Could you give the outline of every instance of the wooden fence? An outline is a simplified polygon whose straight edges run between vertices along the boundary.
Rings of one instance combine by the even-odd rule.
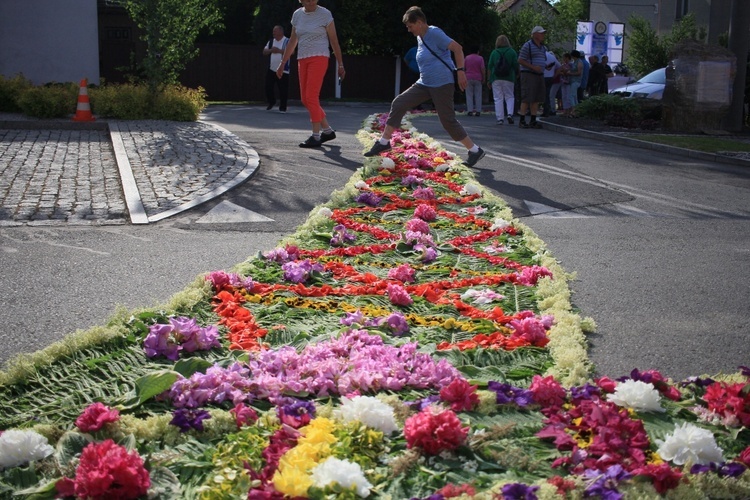
[[[265,79],[270,59],[262,54],[262,46],[211,44],[199,44],[200,55],[190,62],[182,76],[181,81],[184,85],[194,88],[199,86],[205,89],[209,99],[213,101],[265,101]],[[338,97],[348,100],[390,101],[399,93],[416,81],[416,77],[401,60],[394,57],[370,56],[345,56],[346,77],[342,83],[340,95],[336,96],[336,66],[333,57],[323,84],[321,98],[326,99]],[[299,85],[295,58],[293,58],[290,76],[290,99],[299,99]]]

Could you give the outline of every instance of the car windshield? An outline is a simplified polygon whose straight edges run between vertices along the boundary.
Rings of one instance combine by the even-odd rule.
[[[645,76],[637,81],[640,83],[665,84],[666,84],[665,68],[661,68],[654,71]]]

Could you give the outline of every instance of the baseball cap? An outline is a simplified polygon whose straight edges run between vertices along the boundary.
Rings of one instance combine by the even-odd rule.
[[[539,26],[536,26],[532,29],[531,34],[533,35],[537,33],[545,33],[546,31],[543,27]]]

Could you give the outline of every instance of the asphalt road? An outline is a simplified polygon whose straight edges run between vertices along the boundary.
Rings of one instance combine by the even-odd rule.
[[[550,131],[496,126],[491,114],[478,117],[461,119],[470,134],[488,153],[475,172],[479,181],[509,202],[516,216],[538,233],[567,270],[578,274],[572,285],[574,305],[597,322],[599,329],[591,338],[590,356],[601,374],[617,377],[635,369],[656,368],[674,378],[735,370],[739,364],[750,364],[750,288],[747,284],[750,273],[750,172],[744,169],[558,134]],[[209,107],[203,119],[224,127],[255,147],[262,161],[254,178],[217,199],[175,217],[146,226],[71,227],[67,226],[0,228],[0,263],[4,269],[0,285],[0,341],[4,342],[0,362],[16,353],[37,350],[73,331],[104,323],[118,303],[128,308],[152,306],[165,301],[203,272],[227,268],[260,251],[269,249],[306,219],[310,211],[343,185],[361,164],[363,147],[354,136],[369,113],[387,111],[387,105],[328,107],[330,121],[339,137],[319,150],[303,150],[296,146],[309,135],[307,116],[302,108],[293,107],[284,115],[255,107]],[[419,117],[413,124],[462,156],[466,153],[448,138],[435,118]]]

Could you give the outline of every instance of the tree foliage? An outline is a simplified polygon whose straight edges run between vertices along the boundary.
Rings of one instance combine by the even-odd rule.
[[[704,27],[698,27],[692,13],[681,18],[672,28],[671,32],[660,38],[655,30],[647,20],[639,16],[632,16],[628,19],[629,35],[628,33],[629,50],[626,64],[632,72],[638,75],[644,75],[656,69],[667,66],[672,56],[673,49],[680,41],[688,39],[705,40],[706,35]]]
[[[560,0],[551,6],[544,0],[530,0],[520,9],[514,12],[510,10],[505,11],[500,17],[500,34],[505,34],[514,48],[518,50],[525,41],[529,39],[532,28],[538,25],[543,26],[547,31],[544,43],[553,51],[570,50],[574,43],[577,24],[577,21],[588,18],[589,6],[589,0]]]
[[[141,64],[146,79],[152,91],[163,85],[177,83],[179,75],[189,61],[198,55],[198,50],[195,46],[196,39],[203,28],[210,32],[222,27],[221,21],[222,17],[215,0],[126,0],[125,7],[132,19],[143,32],[141,39],[147,44],[145,57]]]
[[[370,0],[320,0],[318,4],[329,9],[333,12],[337,32],[343,53],[353,55],[401,55],[416,43],[414,37],[407,32],[402,22],[403,13],[414,4],[414,0],[393,0],[389,2],[374,2]],[[493,3],[488,0],[465,0],[459,4],[453,0],[425,0],[419,3],[427,18],[428,23],[442,28],[447,34],[465,47],[475,45],[488,47],[490,39],[494,44],[497,28],[497,14],[490,7]],[[291,14],[300,6],[297,0],[260,0],[254,23],[255,43],[265,43],[270,35],[271,28],[276,24],[284,25],[287,35],[291,30]]]

